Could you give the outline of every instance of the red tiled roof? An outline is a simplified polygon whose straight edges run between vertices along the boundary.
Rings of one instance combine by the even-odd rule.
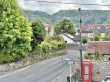
[[[95,53],[95,50],[97,50],[102,54],[110,54],[110,41],[91,41],[89,42],[88,43],[86,48],[86,52],[91,54]]]
[[[104,27],[102,26],[106,27],[110,26],[110,24],[94,24],[90,25],[82,26],[81,29],[82,31],[87,29],[91,29],[89,28],[93,29],[97,29],[97,27]]]

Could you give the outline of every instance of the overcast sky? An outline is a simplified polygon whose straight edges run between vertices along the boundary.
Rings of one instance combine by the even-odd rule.
[[[52,14],[60,10],[75,9],[75,10],[79,8],[80,6],[82,10],[110,10],[110,6],[100,6],[90,5],[92,6],[88,5],[90,6],[86,5],[81,5],[69,4],[65,4],[53,3],[49,3],[43,2],[45,3],[35,2],[35,0],[33,0],[29,1],[31,0],[18,0],[19,6],[25,9],[34,10],[36,10],[46,12],[50,14]],[[37,1],[45,1],[56,2],[71,3],[86,4],[96,4],[109,5],[110,4],[110,0],[36,0]]]

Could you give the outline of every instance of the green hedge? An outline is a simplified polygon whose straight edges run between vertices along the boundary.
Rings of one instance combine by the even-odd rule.
[[[66,44],[64,40],[62,39],[63,38],[58,36],[56,37],[57,36],[48,38],[48,40],[44,41],[36,47],[36,48],[32,53],[32,55],[40,57],[45,57],[58,55],[65,54],[67,50],[66,48]]]

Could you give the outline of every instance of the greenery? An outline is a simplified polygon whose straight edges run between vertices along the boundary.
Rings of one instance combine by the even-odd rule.
[[[106,31],[105,35],[102,40],[106,41],[110,41],[110,30],[109,30],[107,31]]]
[[[98,35],[94,35],[93,39],[94,37],[94,41],[100,41],[100,37]]]
[[[97,51],[96,49],[94,54],[87,54],[86,53],[85,58],[88,59],[96,61],[103,61],[103,57],[101,53],[99,53],[98,49]]]
[[[0,0],[0,63],[10,62],[21,58],[26,57],[28,53],[31,49],[30,42],[33,40],[31,39],[32,31],[30,25],[30,24],[27,19],[22,16],[23,14],[22,15],[22,10],[19,8],[16,0]]]
[[[87,39],[85,37],[83,40],[82,38],[82,43],[85,44],[87,43]]]
[[[46,35],[45,27],[43,23],[41,21],[37,20],[35,21],[33,21],[31,27],[32,27],[33,35],[32,37],[33,41],[31,42],[32,50],[34,50],[38,44],[40,44],[43,40],[44,42],[44,39]]]
[[[90,40],[93,41],[100,41],[100,37],[97,35],[95,35],[91,37]]]
[[[74,36],[76,32],[75,33],[75,28],[74,24],[71,22],[72,21],[66,18],[65,18],[63,19],[59,22],[59,23],[55,25],[55,35],[58,35],[62,33],[66,33],[70,34]]]
[[[63,38],[59,36],[51,36],[53,37],[49,37],[46,41],[41,42],[41,44],[40,44],[35,48],[37,49],[33,51],[33,54],[37,56],[47,57],[51,55],[54,56],[56,52],[63,51],[61,50],[66,51],[66,44]],[[66,54],[65,53],[64,51],[63,53],[59,54],[57,53],[56,55]],[[55,38],[59,38],[59,40],[57,39]]]
[[[94,34],[100,37],[101,37],[101,32],[97,31],[94,33]]]
[[[75,23],[76,27],[77,27],[81,26],[79,24],[79,11],[77,10],[62,10],[58,12],[53,14],[54,15],[50,15],[44,12],[36,11],[24,10],[24,16],[25,16],[31,20],[39,19],[43,21],[45,23],[55,24],[64,17],[68,17],[69,18]],[[94,23],[93,19],[95,18],[95,23],[97,24],[109,24],[110,22],[110,11],[108,10],[81,10],[81,15],[83,22],[84,25],[91,24],[93,24]]]

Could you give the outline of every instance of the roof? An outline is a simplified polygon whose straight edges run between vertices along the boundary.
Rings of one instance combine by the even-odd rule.
[[[95,53],[95,50],[97,50],[102,54],[110,54],[110,41],[91,41],[87,43],[86,52],[91,54]]]
[[[98,30],[100,32],[104,32],[110,28],[107,27],[110,27],[110,24],[91,24],[93,25],[88,25],[81,27],[81,31],[84,33],[92,33],[94,29],[95,30]]]
[[[70,38],[68,37],[64,34],[60,34],[60,37],[61,35],[64,39],[64,41],[66,41],[68,43],[74,43],[74,41]]]

